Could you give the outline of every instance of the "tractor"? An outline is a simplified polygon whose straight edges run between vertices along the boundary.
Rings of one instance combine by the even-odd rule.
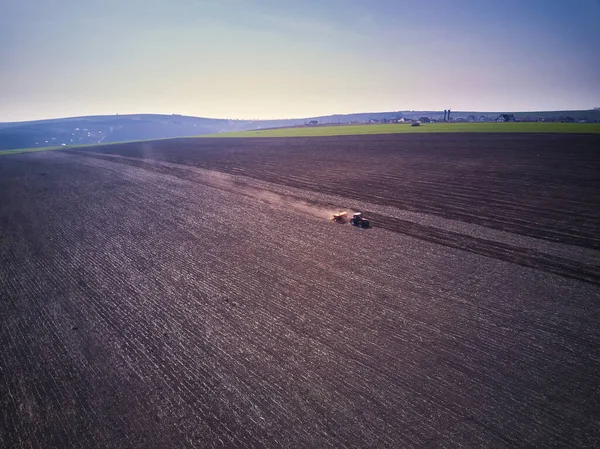
[[[360,228],[369,228],[370,226],[370,222],[366,219],[364,218],[360,212],[358,212],[353,214],[352,218],[350,220],[350,224],[351,224]]]

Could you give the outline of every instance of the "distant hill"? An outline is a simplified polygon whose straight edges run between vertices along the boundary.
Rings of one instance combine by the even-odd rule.
[[[443,119],[443,111],[393,111],[391,112],[361,113],[281,120],[238,120],[218,119],[173,115],[146,114],[78,117],[10,123],[0,123],[0,150],[68,145],[103,143],[188,136],[279,127],[302,126],[314,120],[320,124],[341,124],[379,122],[404,118],[418,119],[425,116],[437,121]],[[553,111],[513,113],[518,120],[537,120],[556,121],[569,117],[575,120],[600,121],[600,109],[586,111]],[[452,111],[452,120],[474,120],[493,121],[501,112],[476,112]]]
[[[253,129],[266,126],[289,126],[298,122],[286,121],[263,121],[259,122],[238,120],[215,119],[170,115],[139,114],[135,115],[95,116],[67,118],[15,123],[0,123],[0,149],[31,148],[37,147],[117,142],[124,141],[176,137],[233,131],[239,131]]]

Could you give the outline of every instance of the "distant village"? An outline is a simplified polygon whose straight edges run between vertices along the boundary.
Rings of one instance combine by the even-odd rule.
[[[87,144],[95,144],[102,143],[111,132],[113,132],[114,128],[110,126],[107,130],[82,128],[76,127],[75,126],[69,136],[64,134],[58,137],[53,136],[46,139],[42,138],[35,142],[35,146],[59,145],[64,146],[68,145]]]
[[[517,118],[512,114],[501,114],[497,116],[493,116],[479,115],[481,116],[469,115],[466,117],[452,117],[444,119],[440,119],[436,117],[425,116],[415,117],[406,117],[386,119],[371,119],[368,123],[396,123],[413,122],[418,121],[422,123],[451,122],[529,122],[550,122],[573,123],[591,123],[596,121],[582,119],[577,120],[570,116],[560,117],[553,119],[536,118],[532,117],[528,118]]]
[[[366,120],[356,120],[347,122],[347,124],[355,124],[366,123],[371,124],[416,123],[431,123],[442,122],[463,123],[486,122],[549,122],[572,123],[599,123],[599,119],[577,118],[567,115],[550,115],[547,117],[541,117],[537,114],[516,116],[513,114],[492,114],[480,115],[460,113],[455,114],[450,110],[444,110],[443,113],[431,113],[426,115],[403,113],[396,117],[370,118]],[[305,124],[315,126],[320,123],[315,119]],[[329,123],[326,120],[323,124]]]

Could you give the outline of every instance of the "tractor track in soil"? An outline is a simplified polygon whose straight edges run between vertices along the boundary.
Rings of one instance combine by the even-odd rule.
[[[447,138],[437,135],[427,137],[359,136],[313,139],[228,139],[197,143],[186,139],[154,143],[145,150],[143,145],[130,144],[100,149],[104,153],[178,163],[264,180],[274,183],[417,212],[425,213],[542,239],[600,250],[600,238],[597,232],[600,221],[597,173],[600,169],[596,156],[597,136],[489,135],[474,136],[457,134]],[[349,157],[348,162],[340,161],[336,157]],[[427,153],[419,153],[426,145]],[[355,173],[357,179],[350,177],[349,173]],[[574,160],[568,161],[574,150]]]
[[[379,228],[398,233],[429,242],[472,253],[571,278],[600,285],[600,264],[588,265],[565,258],[547,254],[517,246],[450,231],[372,212],[368,209],[360,209]],[[314,207],[322,217],[332,213],[322,211],[335,211],[350,208],[345,204],[323,203],[311,199],[310,191],[299,192],[295,195],[277,193],[265,187],[252,186],[252,179],[240,177],[227,177],[223,171],[224,177],[210,176],[181,165],[98,153],[80,151],[76,153],[81,156],[110,160],[191,181],[200,184],[222,189],[249,197],[288,205],[301,204],[305,206],[304,210]],[[572,239],[562,239],[567,243],[573,243]],[[276,202],[269,194],[278,196]],[[537,233],[537,237],[548,235],[544,233]]]

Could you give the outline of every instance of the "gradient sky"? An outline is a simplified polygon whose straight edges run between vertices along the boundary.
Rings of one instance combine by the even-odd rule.
[[[0,122],[96,114],[161,113],[230,118],[289,118],[341,113],[418,109],[431,110],[525,111],[531,110],[584,109],[600,106],[600,0],[407,0],[300,0],[3,0],[0,10]]]

